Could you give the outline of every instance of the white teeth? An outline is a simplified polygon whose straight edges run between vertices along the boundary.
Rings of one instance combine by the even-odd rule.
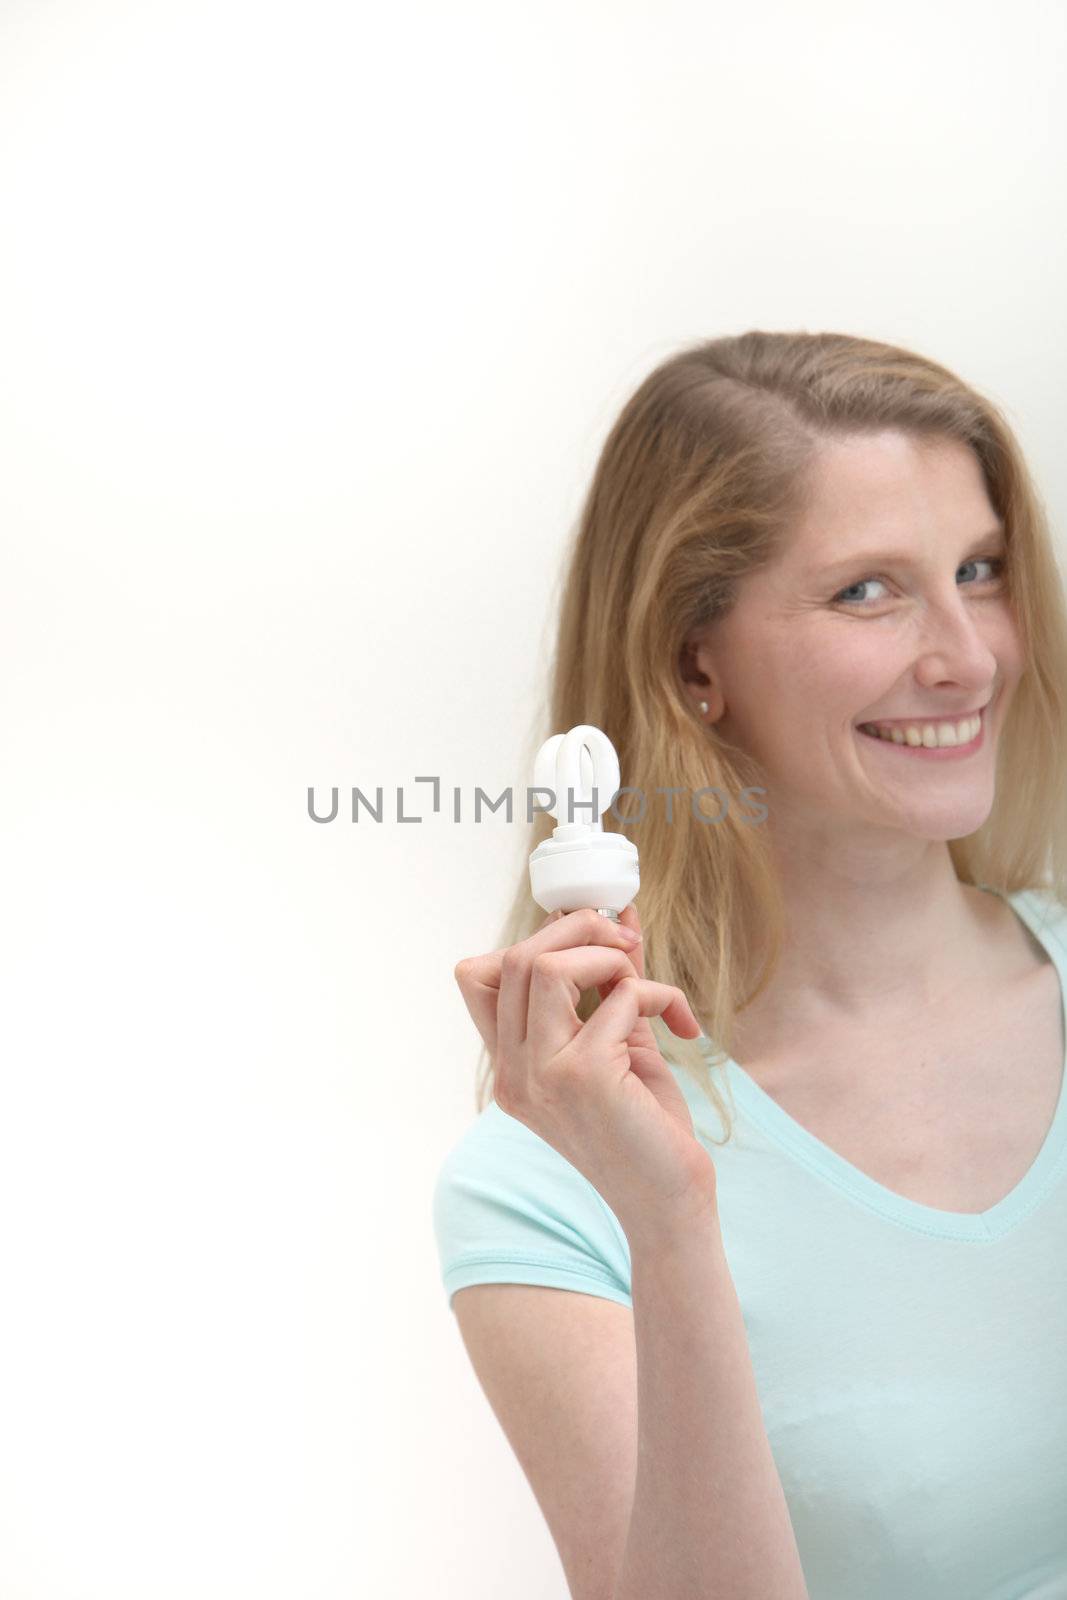
[[[980,714],[956,723],[916,724],[904,727],[873,724],[861,724],[861,730],[897,743],[906,743],[914,747],[938,748],[968,744],[976,737],[981,725]]]

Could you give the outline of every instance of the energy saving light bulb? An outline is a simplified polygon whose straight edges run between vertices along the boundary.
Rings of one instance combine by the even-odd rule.
[[[551,791],[555,799],[548,812],[558,819],[571,813],[574,822],[559,821],[551,837],[537,846],[529,858],[532,899],[546,911],[568,911],[590,907],[614,918],[634,899],[639,887],[638,851],[632,841],[616,832],[604,832],[601,819],[620,789],[620,767],[614,746],[603,731],[588,724],[575,726],[568,733],[554,735],[542,745],[535,760],[534,785]]]

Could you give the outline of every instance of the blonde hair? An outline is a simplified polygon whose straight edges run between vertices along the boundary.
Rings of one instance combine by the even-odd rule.
[[[994,805],[980,829],[947,843],[959,881],[1007,892],[1040,886],[1067,901],[1067,609],[1046,515],[1016,439],[996,405],[946,368],[907,349],[844,334],[751,331],[689,345],[655,367],[626,402],[603,446],[565,558],[553,670],[537,725],[530,732],[525,784],[541,742],[582,722],[604,729],[618,752],[623,781],[645,791],[678,787],[684,796],[711,785],[728,798],[725,818],[712,827],[694,817],[689,805],[647,806],[638,837],[646,976],[681,987],[700,1020],[705,1040],[680,1041],[658,1017],[651,1022],[662,1051],[704,1091],[730,1139],[733,1123],[711,1072],[731,1055],[735,1016],[761,992],[773,974],[784,936],[783,903],[767,835],[738,802],[742,789],[764,785],[759,766],[699,718],[683,688],[680,660],[687,635],[730,610],[743,576],[771,557],[806,501],[809,465],[824,440],[894,427],[923,440],[955,439],[974,450],[1007,537],[1006,583],[1027,659],[999,739]],[[547,813],[534,818],[523,856],[522,877],[496,947],[509,945],[535,932],[545,915],[531,898],[526,856],[556,825]],[[484,1046],[475,1093],[479,1112],[492,1094],[493,1065]],[[581,996],[577,1014],[586,1021],[600,1001],[595,989]],[[621,827],[609,810],[604,827]]]

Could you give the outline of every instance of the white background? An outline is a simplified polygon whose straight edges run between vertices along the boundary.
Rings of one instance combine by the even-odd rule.
[[[844,331],[900,341],[946,363],[1000,402],[1021,438],[1064,547],[1065,11],[1058,2],[766,5],[600,0],[390,5],[9,0],[0,5],[0,823],[0,1593],[4,1600],[563,1599],[563,1571],[530,1491],[469,1367],[439,1280],[429,1203],[439,1161],[473,1116],[477,1038],[451,977],[457,957],[489,947],[523,861],[518,826],[395,821],[396,785],[429,813],[417,773],[493,794],[532,780],[518,765],[542,682],[559,558],[606,429],[644,373],[683,342],[757,327]],[[383,787],[388,821],[346,820],[351,785]],[[308,819],[308,785],[343,791],[336,823]]]

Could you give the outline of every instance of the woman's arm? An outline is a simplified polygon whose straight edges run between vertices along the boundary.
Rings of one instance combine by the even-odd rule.
[[[637,1466],[634,1500],[615,1600],[807,1600],[807,1590],[785,1498],[764,1425],[743,1319],[716,1216],[666,1238],[631,1239],[632,1296],[637,1368]]]

